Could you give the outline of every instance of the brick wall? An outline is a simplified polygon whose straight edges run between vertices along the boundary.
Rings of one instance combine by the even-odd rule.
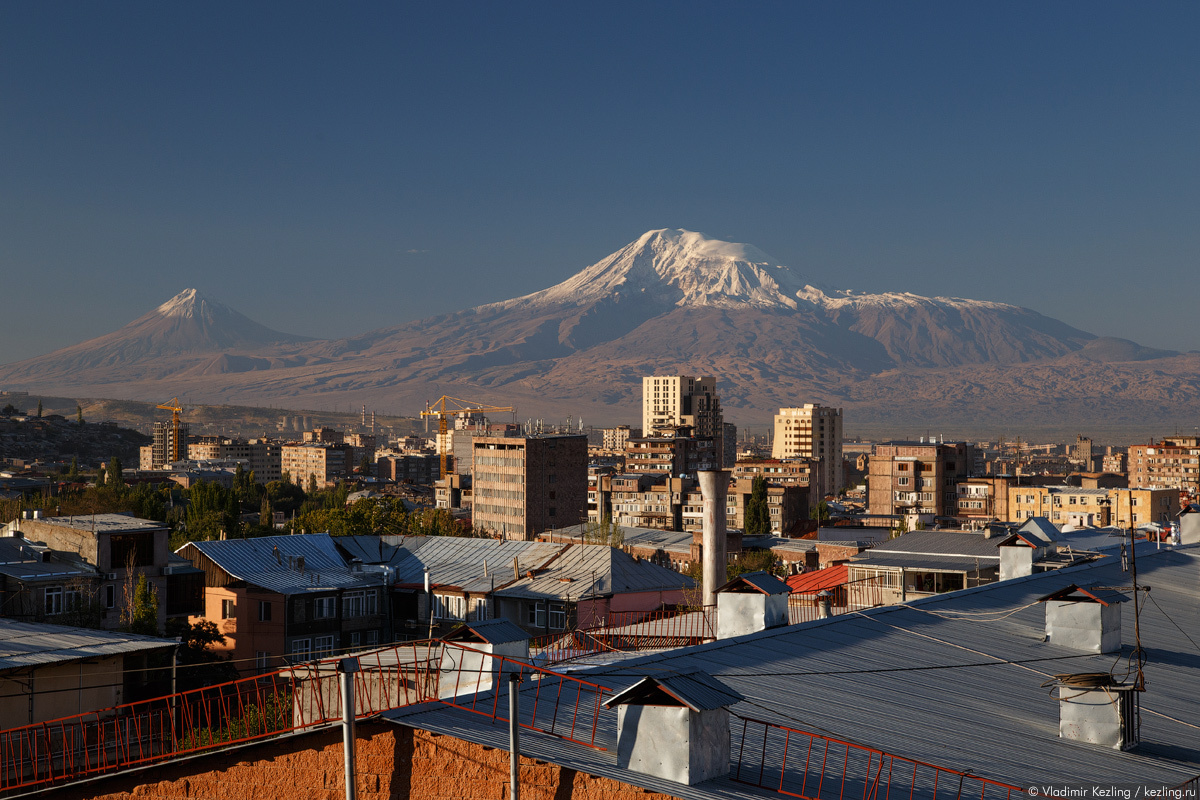
[[[59,789],[52,794],[55,800],[313,800],[339,800],[344,797],[342,731],[338,728],[150,768],[137,774],[108,777],[93,783]],[[507,750],[487,747],[451,737],[379,722],[360,722],[357,727],[358,800],[504,800],[508,797],[509,763]],[[668,800],[668,796],[603,777],[595,776],[522,756],[520,770],[522,800]]]

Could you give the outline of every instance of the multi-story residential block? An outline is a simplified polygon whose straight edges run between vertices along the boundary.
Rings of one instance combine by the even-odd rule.
[[[683,508],[687,492],[698,490],[696,478],[676,478],[664,473],[641,472],[611,476],[607,482],[610,488],[611,520],[618,525],[672,531],[683,530]]]
[[[1127,474],[1127,457],[1126,453],[1116,452],[1105,453],[1102,459],[1101,466],[1103,472],[1117,474]]]
[[[818,500],[829,493],[822,481],[825,472],[822,468],[822,459],[810,458],[798,458],[789,460],[771,459],[741,459],[733,466],[732,475],[733,479],[753,478],[761,475],[769,484],[785,486],[796,485],[808,488],[808,498]]]
[[[253,439],[247,440],[216,436],[195,437],[188,445],[188,459],[192,461],[240,461],[245,463],[245,468],[253,473],[255,481],[263,484],[281,479],[281,443],[265,439]]]
[[[472,521],[476,528],[489,531],[504,539],[531,540],[544,530],[582,522],[586,518],[587,498],[587,437],[583,435],[546,435],[519,437],[477,437],[473,440]]]
[[[1180,491],[1175,488],[1146,489],[1106,488],[1088,488],[1068,486],[1010,486],[1009,491],[1009,514],[1006,521],[1022,522],[1034,517],[1044,517],[1060,528],[1067,524],[1077,527],[1095,526],[1100,527],[1112,525],[1124,527],[1166,522],[1178,515],[1180,507]]]
[[[641,429],[634,429],[627,425],[622,425],[612,428],[605,428],[601,430],[602,438],[602,449],[609,451],[623,451],[626,443],[630,438],[639,438],[642,434]]]
[[[1130,446],[1127,457],[1129,481],[1130,486],[1145,487],[1174,487],[1194,494],[1200,491],[1200,438],[1186,436],[1166,437],[1159,443]]]
[[[680,426],[672,435],[632,438],[627,441],[625,447],[627,472],[642,472],[665,473],[674,477],[694,475],[698,470],[719,469],[718,441],[710,437],[691,436],[691,428]]]
[[[957,497],[956,514],[960,519],[978,521],[1009,520],[1009,487],[1015,484],[1016,477],[1006,475],[988,475],[960,480],[956,487]]]
[[[841,489],[843,484],[842,409],[809,404],[800,407],[782,408],[774,419],[774,434],[772,444],[772,457],[777,459],[810,458],[822,459],[822,487],[829,493],[835,493]]]
[[[308,487],[313,480],[318,487],[324,487],[346,477],[353,468],[352,449],[350,445],[312,442],[290,443],[281,446],[281,471],[289,475],[292,482],[302,487]]]
[[[768,511],[772,533],[783,534],[789,531],[797,522],[808,518],[809,506],[809,491],[801,485],[767,485]],[[746,510],[752,496],[753,486],[753,478],[740,478],[732,481],[729,489],[727,511],[727,524],[734,528],[745,530]],[[695,507],[702,511],[702,503],[697,503]]]
[[[715,387],[716,377],[678,376],[648,376],[643,378],[643,403],[642,436],[647,437],[661,436],[680,426],[689,426],[696,437],[711,437],[717,442],[715,456],[720,459],[723,453],[724,420],[720,402]]]
[[[876,445],[868,465],[868,493],[869,513],[883,515],[908,514],[927,514],[948,517],[957,515],[958,499],[957,483],[970,476],[971,466],[974,462],[973,446],[966,443],[902,442]]]
[[[303,432],[302,437],[302,442],[309,442],[335,444],[341,444],[345,442],[345,436],[343,432],[331,428],[323,427],[317,427],[311,430]]]
[[[375,474],[378,479],[394,482],[405,482],[430,486],[439,479],[440,461],[437,455],[427,453],[423,454],[407,453],[408,454],[379,456],[376,460]]]

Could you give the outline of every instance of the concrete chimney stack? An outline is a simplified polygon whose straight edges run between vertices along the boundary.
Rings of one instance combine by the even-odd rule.
[[[702,602],[704,606],[716,606],[716,590],[726,582],[727,553],[727,530],[726,507],[730,472],[726,470],[702,470],[697,473],[703,501],[702,517]]]

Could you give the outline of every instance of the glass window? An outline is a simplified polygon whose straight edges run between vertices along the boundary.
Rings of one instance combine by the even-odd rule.
[[[547,605],[545,601],[537,601],[530,604],[528,614],[528,624],[534,627],[541,628],[545,628],[547,623]]]
[[[311,641],[307,638],[293,640],[291,650],[291,654],[294,660],[308,660],[311,648]]]
[[[566,606],[562,603],[551,603],[549,607],[549,625],[552,630],[561,630],[566,628],[567,620]]]
[[[312,659],[318,659],[328,657],[333,655],[334,651],[334,635],[328,635],[313,638],[313,646]]]
[[[333,618],[336,614],[336,597],[320,597],[315,599],[314,604],[314,619],[328,619]]]
[[[222,602],[222,619],[232,619],[236,617],[236,605],[234,600],[230,599],[224,599]]]
[[[271,621],[271,603],[267,601],[259,601],[258,605],[259,609],[258,616],[259,621]]]

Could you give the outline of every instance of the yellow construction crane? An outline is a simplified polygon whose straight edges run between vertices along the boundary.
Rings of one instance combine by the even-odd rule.
[[[420,413],[422,418],[438,416],[438,439],[440,478],[444,479],[447,474],[447,441],[445,435],[448,431],[448,417],[453,416],[474,414],[511,412],[515,414],[516,409],[512,407],[502,407],[490,406],[447,396],[442,396],[439,400],[427,404],[426,409]]]
[[[183,460],[182,455],[183,455],[181,438],[181,417],[183,409],[179,404],[179,398],[175,397],[167,404],[159,404],[155,407],[159,409],[170,410],[172,413],[172,441],[170,451],[171,458],[169,463],[175,463]]]

